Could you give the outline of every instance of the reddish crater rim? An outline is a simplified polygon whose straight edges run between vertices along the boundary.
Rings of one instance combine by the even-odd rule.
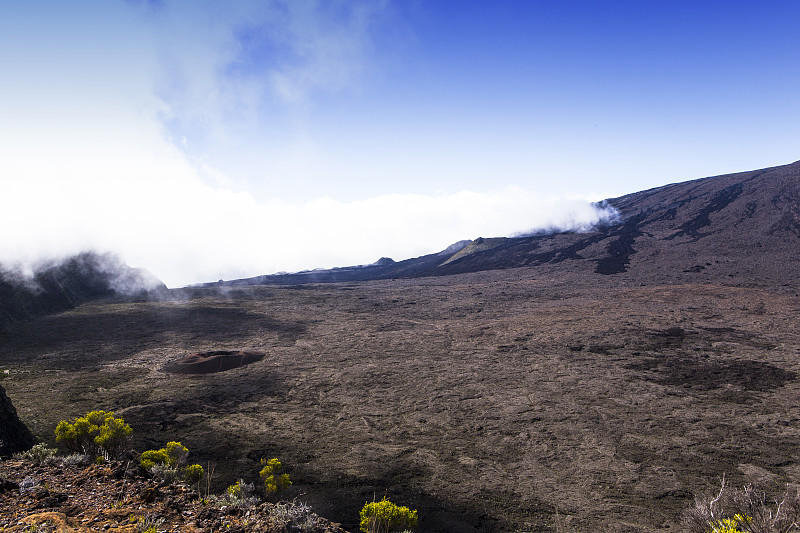
[[[266,352],[249,350],[217,350],[191,354],[167,364],[162,368],[165,372],[177,374],[207,374],[227,371],[259,361],[265,356]]]

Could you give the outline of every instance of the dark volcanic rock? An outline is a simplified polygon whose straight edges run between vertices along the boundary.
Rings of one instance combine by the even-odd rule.
[[[7,396],[4,389],[0,385],[0,457],[7,457],[15,453],[21,452],[30,449],[36,442],[35,438],[24,424],[19,420],[16,410]]]

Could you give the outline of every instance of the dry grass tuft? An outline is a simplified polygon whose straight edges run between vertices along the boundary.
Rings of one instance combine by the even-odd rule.
[[[683,522],[688,533],[708,533],[712,531],[740,531],[744,533],[787,533],[800,530],[800,491],[788,487],[780,499],[769,499],[765,492],[756,489],[751,485],[747,485],[740,489],[730,487],[723,478],[719,492],[715,495],[696,498],[695,505],[685,514]]]

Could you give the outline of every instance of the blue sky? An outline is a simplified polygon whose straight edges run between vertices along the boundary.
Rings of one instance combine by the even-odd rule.
[[[4,192],[0,222],[17,230],[0,236],[0,261],[25,264],[47,255],[61,255],[89,247],[119,252],[128,263],[149,268],[171,286],[287,270],[365,263],[386,255],[399,259],[440,250],[459,239],[512,234],[544,226],[581,228],[609,214],[590,207],[587,202],[684,180],[787,163],[800,159],[800,33],[800,2],[567,1],[563,2],[393,1],[85,1],[5,1],[0,8],[0,183]]]

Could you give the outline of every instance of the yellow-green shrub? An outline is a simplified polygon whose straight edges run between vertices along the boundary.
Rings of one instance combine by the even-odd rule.
[[[163,467],[161,470],[169,471],[172,478],[180,478],[189,483],[198,483],[204,474],[204,470],[202,466],[198,464],[189,465],[184,467],[189,450],[179,442],[173,441],[169,441],[165,447],[157,450],[147,450],[142,453],[140,457],[140,465],[145,469],[151,472],[158,466]]]
[[[217,500],[233,509],[246,510],[261,503],[261,500],[254,494],[254,484],[248,483],[241,479],[235,483],[227,487],[225,494],[221,498],[217,498]]]
[[[105,450],[108,456],[115,457],[121,454],[127,448],[132,430],[129,425],[126,424],[122,418],[114,418],[113,413],[109,413],[104,422],[99,428],[99,433],[95,438],[95,443],[99,445],[101,449]]]
[[[204,470],[202,466],[198,464],[193,464],[187,466],[183,468],[182,472],[182,476],[185,481],[192,484],[199,483],[203,477],[204,473]]]
[[[148,450],[142,453],[140,459],[141,466],[149,470],[156,464],[174,467],[180,467],[188,454],[188,449],[179,442],[171,441],[163,448],[156,450]]]
[[[133,429],[121,418],[114,418],[114,413],[97,410],[88,413],[72,422],[65,420],[60,421],[55,430],[56,442],[61,443],[70,450],[88,455],[94,455],[101,454],[107,458],[120,456],[127,448]]]
[[[240,499],[243,495],[243,491],[242,487],[244,483],[237,481],[235,484],[229,485],[226,489],[226,493],[230,498],[235,499]]]
[[[417,510],[410,510],[408,507],[396,505],[384,497],[380,502],[366,502],[360,513],[360,530],[366,533],[384,533],[408,530],[416,526],[418,522],[418,517]]]
[[[261,459],[261,464],[264,465],[259,474],[264,483],[267,496],[271,496],[276,494],[280,491],[292,485],[288,474],[281,474],[279,473],[282,468],[282,463],[276,458],[268,460]]]
[[[164,449],[169,459],[169,465],[174,466],[179,466],[185,463],[189,450],[179,442],[173,441],[169,441]]]
[[[736,514],[732,519],[726,518],[711,523],[711,528],[710,533],[745,533],[739,529],[739,526],[750,522],[752,518]]]
[[[158,450],[147,450],[142,453],[140,457],[140,465],[147,470],[151,470],[154,465],[167,465],[169,462],[169,457],[163,448]]]

